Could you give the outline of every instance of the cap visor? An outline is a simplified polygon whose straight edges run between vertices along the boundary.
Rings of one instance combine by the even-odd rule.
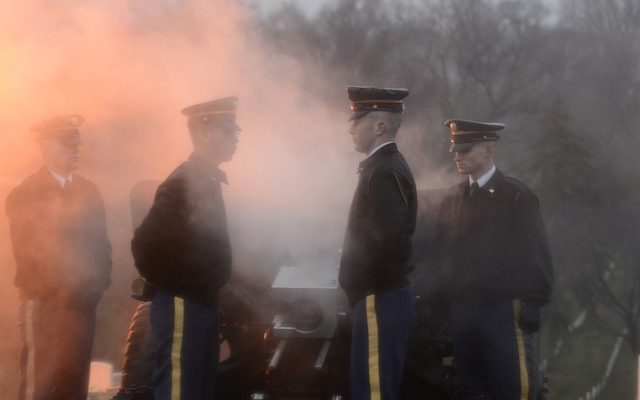
[[[354,112],[349,119],[349,121],[351,121],[359,119],[363,117],[369,113],[371,111],[356,111],[358,112]]]
[[[80,132],[76,129],[71,129],[67,130],[58,130],[44,131],[39,134],[38,138],[42,140],[61,140],[65,141],[72,140],[80,140]]]
[[[205,123],[207,127],[208,126],[214,128],[214,127],[219,129],[231,131],[236,131],[238,132],[242,130],[238,124],[234,121],[219,121],[213,120]]]

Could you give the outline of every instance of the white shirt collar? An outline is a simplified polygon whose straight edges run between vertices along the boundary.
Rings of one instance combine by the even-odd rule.
[[[480,188],[484,187],[487,183],[493,176],[496,171],[496,168],[494,164],[491,169],[477,180],[478,185]],[[469,183],[470,185],[476,182],[470,174],[469,177]]]
[[[66,177],[59,174],[54,171],[49,169],[49,171],[56,180],[59,183],[60,187],[64,187],[66,181],[72,182],[72,174]]]
[[[388,141],[381,144],[373,149],[368,153],[368,157],[370,157],[379,150],[383,147],[391,143],[395,143],[395,141],[391,140],[393,141]]]

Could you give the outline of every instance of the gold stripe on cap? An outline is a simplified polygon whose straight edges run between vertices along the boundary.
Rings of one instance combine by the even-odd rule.
[[[478,131],[452,131],[452,135],[470,135],[474,134],[479,135],[496,135],[498,134],[494,132],[496,131],[486,131],[482,132]]]
[[[225,110],[221,111],[212,111],[204,112],[193,114],[189,114],[188,117],[189,118],[204,116],[212,115],[229,114],[234,114],[236,110]]]
[[[399,104],[404,102],[401,100],[360,100],[358,101],[352,101],[353,104],[371,104],[375,103],[394,104]]]

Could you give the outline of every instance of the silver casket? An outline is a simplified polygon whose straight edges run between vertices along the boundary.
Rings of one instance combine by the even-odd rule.
[[[271,293],[276,313],[273,323],[273,331],[275,336],[283,338],[298,337],[321,338],[332,338],[336,330],[338,309],[341,299],[338,284],[338,266],[310,267],[281,267],[272,285]]]

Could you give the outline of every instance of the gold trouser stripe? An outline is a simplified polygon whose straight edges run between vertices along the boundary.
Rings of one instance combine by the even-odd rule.
[[[403,103],[403,100],[389,100],[373,99],[370,99],[366,100],[352,101],[353,104],[377,104],[375,103],[382,104],[398,104]]]
[[[517,299],[513,301],[514,313],[515,316],[514,321],[518,355],[519,360],[520,382],[520,386],[521,390],[520,395],[520,400],[528,400],[529,388],[529,380],[526,361],[526,355],[523,334],[519,325],[520,303]]]
[[[184,322],[184,300],[174,296],[174,318],[173,337],[171,353],[171,400],[181,400],[181,353],[183,336]]]
[[[379,355],[378,334],[378,328],[375,301],[375,295],[372,294],[366,297],[366,308],[368,337],[368,361],[369,369],[370,399],[373,400],[381,400],[380,390]]]
[[[27,358],[25,371],[26,375],[25,400],[31,400],[34,398],[35,384],[35,346],[33,320],[33,315],[35,300],[27,300],[25,304],[25,343],[27,351]]]

